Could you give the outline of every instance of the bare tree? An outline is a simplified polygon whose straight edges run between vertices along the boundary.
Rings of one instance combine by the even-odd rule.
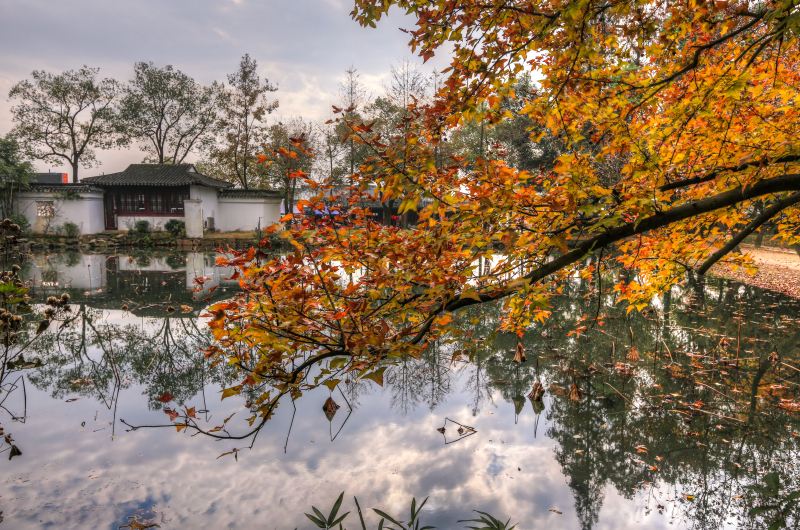
[[[97,163],[94,149],[110,147],[114,139],[114,127],[115,113],[113,105],[119,92],[119,85],[114,79],[98,79],[99,69],[84,66],[77,70],[69,70],[57,75],[39,70],[32,72],[31,78],[18,83],[10,90],[9,97],[17,102],[11,110],[15,126],[11,134],[17,139],[27,155],[33,158],[55,163],[65,161],[71,166],[73,182],[78,182],[79,167],[90,167]]]
[[[386,88],[386,95],[389,100],[401,109],[406,109],[413,103],[424,100],[427,96],[432,81],[407,60],[406,60],[396,66],[391,67],[389,84]]]
[[[358,116],[358,110],[366,105],[369,99],[369,95],[360,80],[360,75],[357,70],[352,66],[345,71],[345,77],[339,88],[340,92],[340,101],[343,106],[345,119],[351,121]],[[347,162],[349,165],[349,173],[353,174],[359,159],[357,147],[352,136],[347,134],[347,152],[348,150]]]

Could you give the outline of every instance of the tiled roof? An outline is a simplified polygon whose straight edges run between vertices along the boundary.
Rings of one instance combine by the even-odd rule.
[[[30,182],[27,189],[20,190],[23,193],[27,191],[36,192],[69,193],[80,193],[103,192],[101,188],[88,184],[90,183],[66,184],[55,184]]]
[[[274,198],[278,199],[282,198],[282,194],[278,191],[266,189],[252,189],[230,188],[225,190],[220,191],[219,196],[221,198]]]
[[[149,186],[160,187],[171,186],[202,185],[217,188],[227,188],[233,186],[230,183],[198,173],[192,164],[179,164],[175,165],[161,164],[132,164],[121,172],[85,178],[80,182],[100,186]]]

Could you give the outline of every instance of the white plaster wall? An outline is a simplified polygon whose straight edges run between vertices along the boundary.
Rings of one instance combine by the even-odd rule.
[[[131,216],[117,215],[117,228],[120,230],[132,230],[134,227],[136,222],[140,220],[146,220],[150,225],[150,231],[160,231],[164,230],[164,226],[170,219],[176,219],[180,221],[184,221],[184,217],[160,216]]]
[[[204,234],[202,211],[202,201],[198,199],[188,199],[184,201],[184,219],[186,232],[186,236],[190,238],[202,238]]]
[[[34,233],[55,233],[55,229],[67,222],[72,222],[78,226],[82,235],[102,233],[105,228],[103,204],[103,196],[101,192],[82,193],[75,199],[65,199],[55,192],[42,192],[33,190],[18,193],[16,200],[16,211],[25,216],[29,222]],[[54,201],[55,216],[51,218],[37,217],[36,201]]]
[[[277,222],[281,218],[280,199],[254,198],[220,198],[218,202],[219,215],[217,221],[217,229],[224,232],[231,231],[253,231],[260,225],[262,229]]]
[[[192,199],[201,201],[201,215],[204,222],[210,217],[215,218],[215,227],[216,227],[218,208],[218,193],[217,189],[202,186],[192,185],[190,188],[190,198]]]

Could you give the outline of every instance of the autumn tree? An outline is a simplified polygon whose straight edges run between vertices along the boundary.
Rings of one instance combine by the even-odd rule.
[[[139,143],[153,162],[161,164],[180,164],[194,151],[204,149],[212,142],[218,117],[219,88],[216,84],[212,86],[202,86],[191,77],[170,65],[159,67],[150,62],[139,62],[134,65],[134,78],[124,87],[119,106],[118,127],[124,139]]]
[[[303,186],[304,177],[310,177],[314,164],[314,157],[313,146],[316,142],[316,131],[313,124],[305,121],[301,118],[294,118],[286,123],[279,122],[270,126],[268,133],[268,139],[264,146],[264,161],[265,167],[263,184],[267,187],[280,191],[283,195],[285,214],[293,211],[297,196]]]
[[[258,157],[267,132],[266,117],[278,107],[278,101],[269,99],[269,94],[278,89],[259,74],[257,62],[246,53],[241,59],[238,70],[227,76],[228,85],[224,86],[221,107],[222,116],[219,125],[221,136],[221,144],[212,149],[211,157],[222,171],[221,177],[226,178],[246,189],[251,187],[259,169]]]
[[[119,85],[114,79],[99,79],[99,69],[85,66],[78,69],[55,74],[39,70],[32,72],[31,77],[14,85],[8,95],[16,103],[10,108],[15,125],[12,133],[29,157],[53,163],[66,163],[72,168],[72,182],[79,182],[79,167],[91,167],[97,163],[95,149],[110,147],[114,140],[115,102],[119,92]]]
[[[286,256],[268,259],[255,249],[223,261],[241,269],[243,295],[210,307],[217,344],[209,355],[217,361],[244,367],[241,383],[223,395],[261,388],[252,422],[257,430],[282,399],[324,383],[332,389],[346,378],[369,378],[382,383],[385,367],[408,356],[420,356],[435,341],[455,339],[454,315],[466,307],[495,302],[503,305],[498,329],[519,334],[553,316],[552,298],[568,279],[621,269],[614,284],[605,287],[628,312],[645,308],[655,296],[678,283],[751,223],[753,201],[761,199],[776,217],[777,236],[792,244],[800,240],[800,212],[795,194],[800,190],[799,102],[800,71],[797,29],[798,7],[792,2],[678,2],[667,5],[622,1],[598,4],[569,0],[545,2],[495,0],[483,1],[356,0],[353,17],[363,25],[373,25],[395,5],[417,17],[409,45],[425,60],[446,49],[452,56],[447,79],[434,102],[412,105],[393,134],[383,134],[371,123],[338,113],[338,119],[371,154],[353,175],[356,194],[347,195],[348,210],[326,220],[300,215],[282,235],[292,247]],[[534,71],[537,84],[518,105],[517,113],[537,125],[529,132],[534,143],[548,136],[560,147],[552,163],[526,171],[488,153],[469,163],[462,155],[440,160],[436,148],[451,131],[471,120],[497,125],[514,115],[503,103],[513,98],[520,74]],[[377,222],[369,204],[398,200],[400,213],[417,211],[419,223],[401,229]],[[322,195],[303,204],[313,210],[324,201]],[[742,255],[725,254],[724,260],[742,264]]]

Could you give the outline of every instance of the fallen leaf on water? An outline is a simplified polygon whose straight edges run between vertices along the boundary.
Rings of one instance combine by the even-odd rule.
[[[168,403],[174,399],[174,397],[171,393],[167,391],[162,394],[157,398],[160,402],[164,403]]]
[[[789,400],[791,399],[781,399],[778,406],[782,409],[792,412],[800,412],[800,402]],[[795,435],[794,431],[792,434]]]
[[[528,395],[529,399],[533,401],[541,401],[545,392],[544,388],[540,381],[535,381],[531,390]]]
[[[582,397],[582,394],[576,383],[573,383],[570,387],[569,395],[569,399],[573,401],[580,401]]]
[[[564,513],[556,508],[551,507],[550,509],[549,507],[549,511],[559,515],[561,515]]]
[[[125,528],[132,530],[146,530],[152,528],[160,528],[160,525],[152,522],[146,521],[141,521],[135,516],[130,516],[127,524],[119,527],[120,529]]]
[[[516,352],[514,358],[514,362],[521,363],[526,361],[526,357],[523,343],[519,340],[516,347]]]

